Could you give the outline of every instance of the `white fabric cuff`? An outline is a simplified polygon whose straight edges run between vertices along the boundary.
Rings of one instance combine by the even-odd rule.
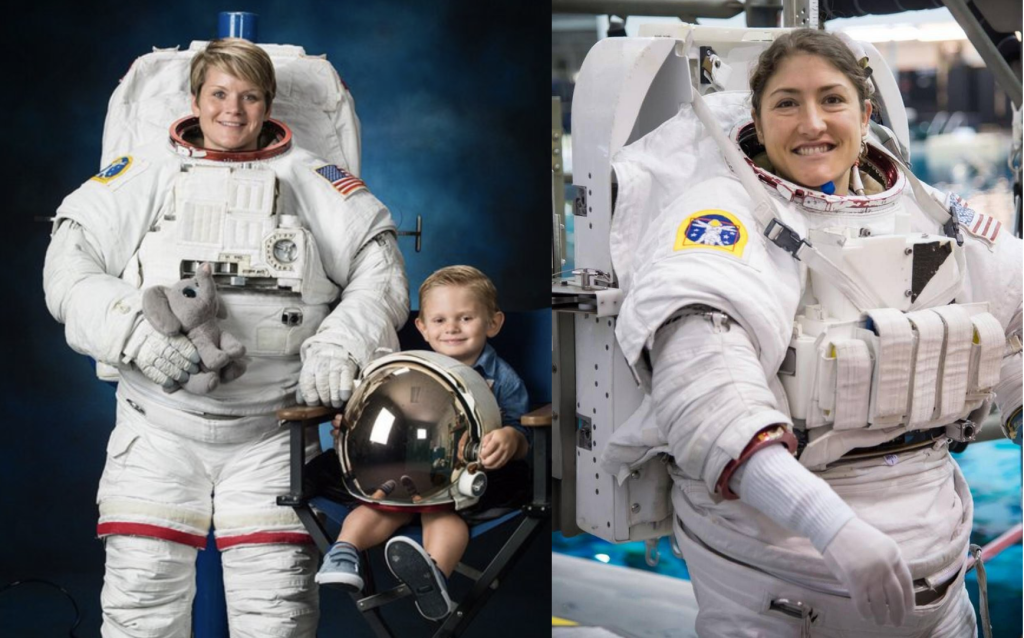
[[[816,549],[822,553],[842,526],[855,515],[853,511],[826,482],[805,468],[782,445],[774,445],[758,451],[739,467],[729,481],[730,490],[739,495],[741,501],[762,512],[779,525],[809,538]]]

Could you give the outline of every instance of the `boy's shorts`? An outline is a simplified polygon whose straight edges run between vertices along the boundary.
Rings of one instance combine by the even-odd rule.
[[[457,512],[470,526],[497,518],[527,503],[530,496],[531,473],[528,463],[524,460],[514,460],[497,470],[487,471],[487,489],[477,504]],[[336,450],[331,449],[315,458],[306,466],[304,489],[305,493],[323,497],[353,507],[365,504],[348,493],[344,488],[340,463]]]

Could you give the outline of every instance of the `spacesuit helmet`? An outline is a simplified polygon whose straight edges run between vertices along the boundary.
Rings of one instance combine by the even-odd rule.
[[[357,499],[382,509],[417,512],[445,509],[462,509],[476,503],[486,488],[486,478],[477,459],[481,440],[488,433],[501,427],[500,411],[491,389],[483,377],[470,367],[444,355],[428,351],[407,351],[381,357],[364,368],[359,382],[345,409],[343,426],[337,444],[345,488]]]

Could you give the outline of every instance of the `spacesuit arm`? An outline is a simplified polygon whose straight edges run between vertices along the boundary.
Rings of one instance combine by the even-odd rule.
[[[684,315],[662,327],[656,335],[652,351],[652,396],[656,422],[678,465],[687,476],[702,479],[713,493],[728,461],[737,460],[751,440],[766,427],[776,424],[792,425],[790,419],[777,408],[776,400],[768,385],[765,374],[746,330],[720,313]]]
[[[1022,404],[1022,356],[1020,348],[1022,337],[1022,311],[1019,306],[1006,331],[1008,337],[1007,353],[1004,358],[999,381],[995,388],[996,402],[1001,414],[1001,425],[1007,437],[1020,445],[1022,440],[1021,426]]]
[[[350,267],[348,281],[343,290],[340,303],[321,324],[317,333],[303,344],[302,353],[304,362],[312,350],[324,345],[343,349],[361,368],[371,361],[379,349],[398,350],[397,330],[403,325],[407,317],[409,304],[408,287],[402,256],[398,249],[394,231],[382,231],[365,242],[355,256]]]
[[[108,273],[94,237],[76,222],[66,219],[58,225],[51,238],[44,262],[43,283],[47,306],[52,315],[65,326],[66,339],[72,349],[107,364],[119,366],[126,341],[136,326],[141,310],[141,292],[130,284]]]

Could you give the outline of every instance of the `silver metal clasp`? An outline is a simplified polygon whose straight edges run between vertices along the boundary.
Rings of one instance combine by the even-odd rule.
[[[810,606],[800,601],[793,600],[782,598],[771,600],[769,607],[769,612],[777,612],[802,621],[802,626],[801,637],[810,637],[810,629],[812,624],[818,616]]]

